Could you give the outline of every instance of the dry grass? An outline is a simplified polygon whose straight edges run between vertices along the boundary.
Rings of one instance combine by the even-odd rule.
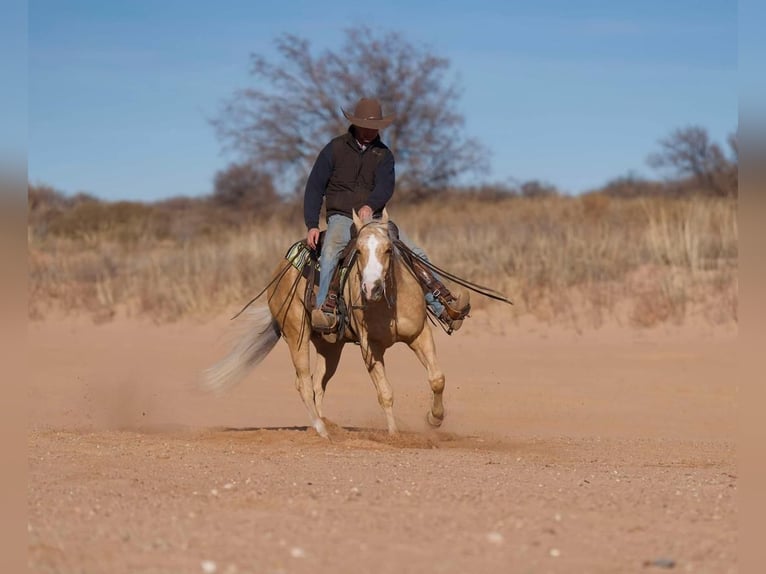
[[[515,301],[514,316],[529,314],[546,321],[564,321],[577,327],[598,326],[610,319],[644,327],[701,317],[714,325],[737,322],[737,236],[736,201],[726,199],[700,198],[667,199],[659,198],[611,199],[602,194],[577,197],[520,198],[443,198],[414,205],[391,205],[390,212],[401,228],[426,250],[433,262],[460,276],[504,292]],[[107,320],[119,312],[150,316],[161,322],[190,316],[205,317],[231,312],[261,290],[288,247],[305,233],[299,215],[287,220],[283,215],[235,230],[160,239],[139,233],[115,235],[107,227],[73,239],[41,233],[29,227],[30,317],[39,318],[52,311],[90,312],[96,320]],[[474,296],[475,308],[497,304]]]

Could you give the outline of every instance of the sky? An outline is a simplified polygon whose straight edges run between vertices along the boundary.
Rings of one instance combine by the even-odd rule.
[[[212,192],[214,174],[238,158],[224,150],[210,123],[234,91],[250,86],[249,54],[275,55],[275,39],[286,32],[306,38],[317,51],[340,47],[347,29],[360,26],[402,33],[409,41],[447,59],[462,94],[454,106],[465,118],[465,135],[476,138],[490,150],[491,171],[464,184],[521,182],[534,179],[553,184],[564,192],[579,193],[630,173],[646,177],[661,177],[647,166],[646,158],[672,130],[693,124],[706,127],[714,140],[722,143],[738,126],[738,18],[736,0],[552,1],[461,1],[419,2],[396,0],[373,4],[335,0],[216,0],[133,0],[115,3],[101,0],[30,0],[28,10],[27,166],[30,183],[50,185],[67,193],[85,192],[109,200],[152,201],[174,196],[201,196]]]

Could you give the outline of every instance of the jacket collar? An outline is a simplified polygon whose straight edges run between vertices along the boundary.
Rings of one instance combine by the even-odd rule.
[[[362,149],[355,137],[353,130],[353,126],[349,126],[349,127],[346,133],[346,141],[356,149],[356,150],[361,151]],[[382,144],[379,133],[375,139],[368,144],[366,149],[373,147],[380,147]]]

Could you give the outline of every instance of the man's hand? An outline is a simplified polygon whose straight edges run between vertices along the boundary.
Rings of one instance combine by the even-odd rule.
[[[307,233],[307,242],[308,246],[312,249],[316,249],[317,243],[319,239],[320,232],[319,228],[310,228]]]
[[[370,221],[373,215],[373,210],[368,206],[366,205],[361,207],[358,213],[359,218],[364,222]]]

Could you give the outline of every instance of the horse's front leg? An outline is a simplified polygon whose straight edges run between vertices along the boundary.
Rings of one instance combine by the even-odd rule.
[[[317,353],[317,359],[313,377],[314,400],[319,417],[323,417],[322,405],[325,392],[328,383],[337,370],[343,348],[343,343],[329,343],[320,337],[316,337],[313,339]]]
[[[396,434],[398,430],[393,414],[393,390],[386,376],[383,357],[385,349],[384,347],[373,342],[362,342],[361,347],[366,366],[377,392],[378,401],[386,416],[389,434]]]
[[[427,420],[430,425],[436,427],[441,425],[445,416],[443,402],[443,393],[445,386],[445,376],[437,364],[436,357],[435,345],[432,332],[428,325],[424,325],[423,329],[419,336],[408,345],[413,350],[420,361],[427,370],[428,381],[433,394],[431,408],[427,414]]]

